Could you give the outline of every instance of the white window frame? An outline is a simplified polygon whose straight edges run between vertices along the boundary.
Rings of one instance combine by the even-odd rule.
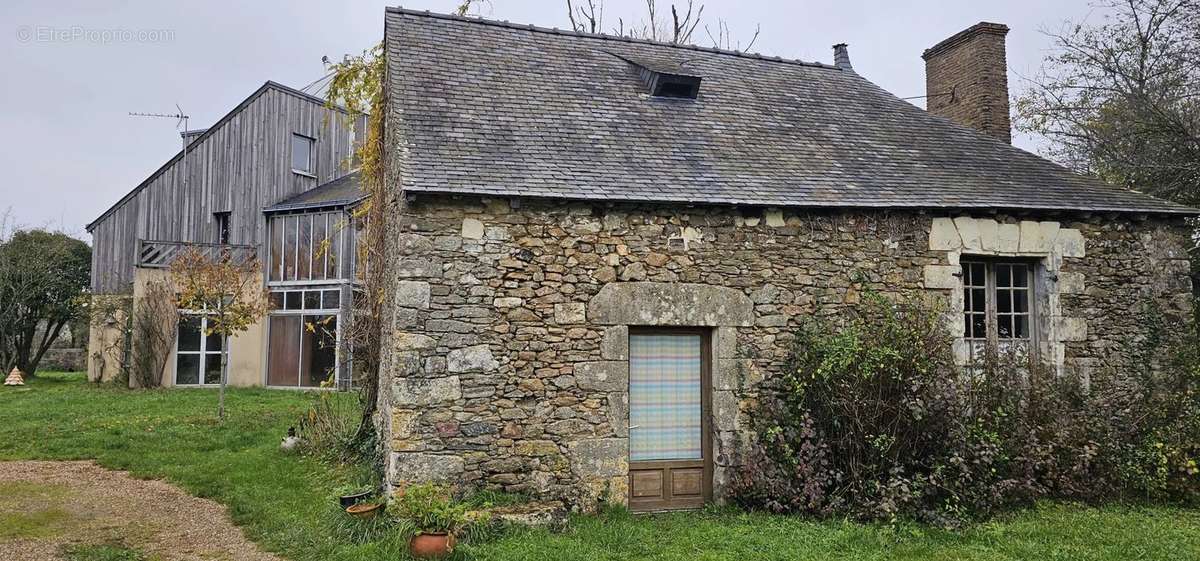
[[[289,146],[289,153],[291,169],[293,173],[309,177],[316,177],[315,160],[315,149],[316,139],[306,135],[298,133],[292,133],[291,143]],[[306,141],[308,146],[307,169],[297,168],[295,160],[295,143],[300,139]]]
[[[343,388],[342,355],[342,347],[344,318],[341,308],[324,308],[324,294],[320,296],[322,305],[317,308],[307,309],[303,308],[305,293],[312,292],[322,293],[332,290],[339,291],[339,306],[343,305],[342,299],[346,297],[339,286],[325,286],[318,288],[298,287],[287,289],[281,287],[270,290],[274,293],[301,292],[301,309],[291,310],[281,308],[270,310],[266,323],[267,328],[266,339],[268,349],[270,348],[272,327],[271,316],[301,316],[301,327],[296,334],[299,339],[298,347],[303,355],[304,339],[304,316],[332,316],[336,318],[334,358],[334,385],[332,389]],[[269,385],[271,356],[268,351],[267,362],[263,380],[264,386],[271,388],[309,390],[323,389],[317,386],[305,386],[299,385],[303,364],[298,363],[296,373],[297,385]],[[353,387],[352,375],[347,386]]]
[[[204,383],[204,374],[210,355],[216,355],[219,361],[222,354],[226,357],[226,365],[228,365],[229,349],[229,337],[223,337],[222,348],[219,352],[207,351],[208,338],[205,334],[207,327],[209,314],[203,312],[188,310],[180,310],[180,322],[176,325],[175,352],[173,367],[173,385],[183,387],[215,387],[220,384],[220,380],[215,383]],[[180,337],[178,331],[185,318],[199,317],[201,321],[200,328],[200,343],[199,350],[193,351],[180,350]],[[197,384],[184,384],[179,382],[179,355],[199,355]],[[223,371],[222,376],[227,375]]]

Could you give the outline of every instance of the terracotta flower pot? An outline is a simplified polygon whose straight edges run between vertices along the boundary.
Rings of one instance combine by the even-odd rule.
[[[369,504],[358,503],[350,506],[346,508],[346,512],[352,516],[362,519],[372,518],[379,513],[383,505],[380,503],[367,503]]]
[[[443,557],[453,552],[456,541],[454,535],[449,533],[419,533],[410,540],[410,553],[414,558],[425,559],[435,559]]]

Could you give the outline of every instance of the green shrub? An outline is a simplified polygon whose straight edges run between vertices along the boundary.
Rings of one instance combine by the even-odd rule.
[[[296,429],[305,453],[335,464],[353,464],[371,468],[383,466],[372,424],[362,424],[364,391],[360,389],[353,393],[322,391],[312,393],[312,404],[299,420]],[[333,386],[332,377],[320,386],[326,389]]]
[[[468,524],[467,512],[469,507],[464,503],[458,503],[454,501],[449,489],[438,485],[428,483],[409,486],[395,496],[388,508],[389,514],[410,522],[418,532],[429,533],[457,533]]]
[[[1126,352],[1138,366],[1125,371],[1097,370],[1086,381],[1072,374],[1058,375],[1018,352],[988,354],[966,369],[954,365],[943,314],[920,301],[900,299],[894,302],[872,293],[854,311],[836,321],[818,319],[798,330],[784,373],[768,387],[753,418],[758,443],[731,482],[734,500],[748,508],[873,520],[912,518],[950,527],[1042,498],[1098,501],[1118,499],[1195,500],[1200,484],[1196,463],[1200,453],[1200,382],[1194,325],[1170,344],[1163,335],[1162,320],[1151,308],[1143,315],[1149,335]]]

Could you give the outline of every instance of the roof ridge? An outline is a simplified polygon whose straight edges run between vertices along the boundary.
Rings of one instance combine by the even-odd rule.
[[[602,33],[591,33],[538,26],[531,24],[522,24],[512,23],[506,20],[497,20],[474,16],[463,16],[434,12],[427,10],[418,10],[388,6],[385,11],[398,14],[460,22],[556,35],[599,39],[618,42],[659,46],[692,51],[726,55],[749,59],[842,71],[839,67],[828,64],[747,52],[694,45],[619,36]]]
[[[336,110],[349,115],[350,111],[345,107],[339,104],[330,104],[328,100],[291,87],[272,80],[267,80],[264,85],[268,86],[285,93],[300,97],[309,101],[323,105],[327,108]]]
[[[222,126],[243,110],[263,93],[271,89],[287,94],[299,96],[307,101],[319,104],[328,109],[326,102],[317,97],[300,91],[272,80],[267,80],[233,108],[215,121],[212,125],[204,129],[190,142],[115,203],[109,207],[99,216],[84,227],[90,233],[96,225],[122,206],[175,163],[182,159],[186,150],[192,146],[210,137]],[[334,108],[349,115],[347,109],[335,105]]]

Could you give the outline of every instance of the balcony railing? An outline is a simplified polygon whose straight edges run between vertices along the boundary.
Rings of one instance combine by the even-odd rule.
[[[175,258],[190,249],[196,250],[209,259],[214,260],[229,260],[239,263],[244,263],[256,258],[257,247],[249,245],[242,245],[146,240],[138,240],[138,267],[147,268],[167,268]]]

